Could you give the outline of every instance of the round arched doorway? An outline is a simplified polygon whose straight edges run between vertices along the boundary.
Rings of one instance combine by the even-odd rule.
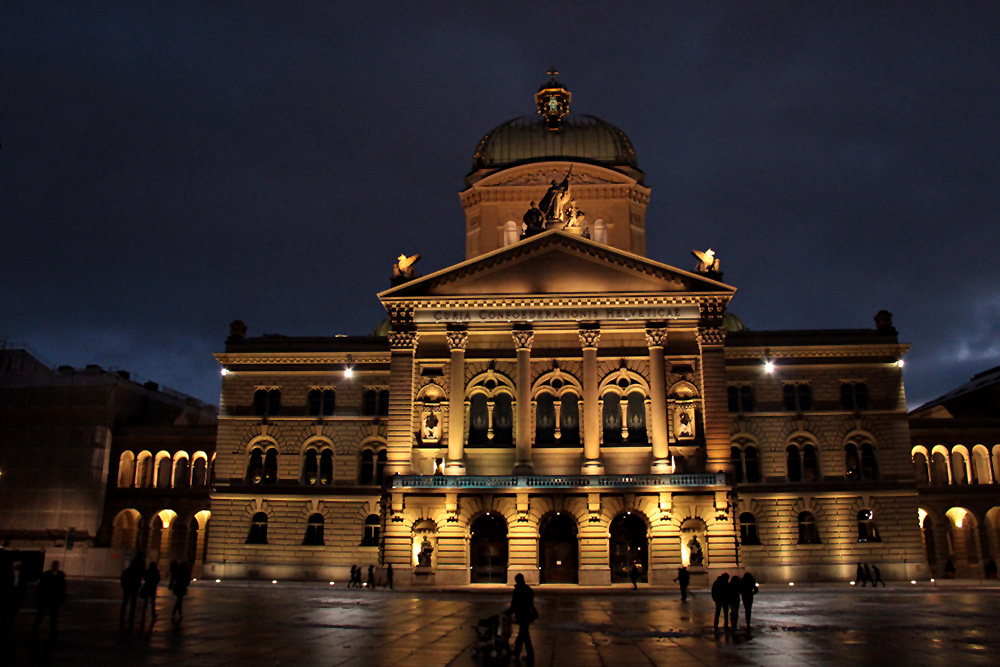
[[[547,516],[540,525],[539,534],[540,583],[578,583],[578,546],[576,522],[566,513],[555,513]]]
[[[629,581],[629,573],[633,565],[638,567],[641,581],[647,581],[648,557],[648,549],[647,530],[645,522],[635,512],[627,512],[616,517],[611,523],[610,528],[609,551],[609,560],[612,581]]]
[[[495,513],[489,513],[479,517],[471,526],[470,551],[470,583],[506,583],[507,577],[508,546],[507,541],[507,526],[501,517]]]

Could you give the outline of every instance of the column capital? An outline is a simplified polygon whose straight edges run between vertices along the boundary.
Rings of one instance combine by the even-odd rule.
[[[388,341],[392,350],[408,350],[412,351],[416,348],[418,337],[417,331],[393,331],[388,333]]]
[[[645,335],[646,343],[649,348],[659,347],[661,348],[665,346],[667,342],[668,330],[665,328],[657,328],[651,327],[645,329]]]
[[[530,350],[532,346],[534,334],[533,330],[528,329],[512,330],[512,337],[517,350],[526,349]]]
[[[600,329],[581,329],[578,332],[581,345],[583,349],[592,348],[597,348],[600,339],[601,333]]]
[[[469,336],[468,331],[462,331],[456,330],[454,331],[447,331],[445,334],[448,342],[449,350],[465,350]]]
[[[726,332],[725,329],[718,327],[699,327],[697,335],[699,346],[720,346],[724,344]]]

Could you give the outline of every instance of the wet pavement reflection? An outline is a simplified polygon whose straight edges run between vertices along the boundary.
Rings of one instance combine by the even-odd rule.
[[[535,602],[541,617],[531,628],[538,665],[598,666],[603,665],[677,665],[996,664],[1000,635],[994,631],[1000,591],[996,586],[942,586],[898,584],[875,590],[832,585],[789,589],[764,586],[754,605],[752,629],[742,622],[735,632],[712,628],[714,606],[707,591],[698,591],[684,604],[673,589],[591,589],[535,587]],[[116,581],[71,582],[69,598],[61,613],[59,640],[28,640],[35,611],[29,601],[16,618],[0,655],[2,665],[363,665],[451,665],[514,664],[513,660],[473,655],[478,620],[501,612],[509,603],[510,589],[487,587],[456,591],[366,591],[316,584],[217,583],[198,582],[189,590],[183,623],[170,622],[171,595],[161,588],[156,621],[120,631],[118,624],[120,593]]]

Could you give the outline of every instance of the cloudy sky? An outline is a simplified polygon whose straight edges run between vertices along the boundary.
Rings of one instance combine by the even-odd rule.
[[[0,340],[25,342],[47,363],[123,368],[217,404],[220,376],[211,352],[222,351],[230,320],[242,318],[253,335],[367,334],[385,314],[374,294],[387,287],[394,256],[420,252],[425,274],[464,259],[464,221],[457,195],[478,141],[487,130],[511,117],[534,113],[532,95],[554,64],[573,93],[573,111],[595,114],[622,128],[631,137],[653,193],[647,219],[649,257],[691,270],[691,248],[714,248],[737,295],[730,307],[753,329],[870,327],[879,308],[891,310],[902,339],[913,345],[904,374],[911,408],[1000,363],[1000,168],[1000,2],[806,3],[713,2],[608,3],[12,2],[0,4]]]

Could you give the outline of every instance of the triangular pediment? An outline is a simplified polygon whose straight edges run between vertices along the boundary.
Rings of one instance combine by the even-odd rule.
[[[379,295],[380,299],[411,298],[466,298],[487,295],[507,296],[582,295],[684,293],[731,295],[736,288],[713,280],[560,231],[549,231],[388,290]]]

